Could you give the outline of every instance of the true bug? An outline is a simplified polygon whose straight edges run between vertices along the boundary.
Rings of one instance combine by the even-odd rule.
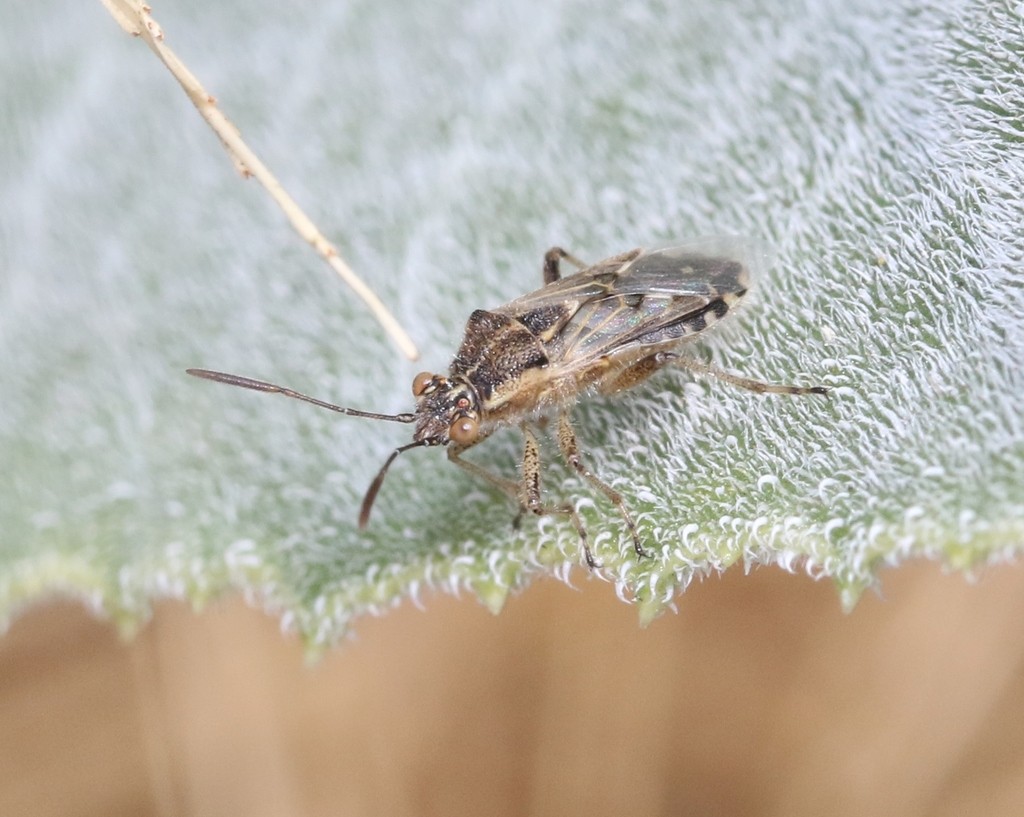
[[[374,500],[395,457],[413,447],[445,445],[450,461],[508,495],[523,513],[567,515],[577,530],[587,565],[597,567],[582,521],[572,504],[546,504],[541,497],[539,445],[530,424],[553,415],[557,418],[557,441],[568,464],[617,508],[631,535],[637,555],[647,555],[631,515],[620,494],[588,470],[581,460],[577,440],[567,413],[581,395],[591,390],[609,394],[634,387],[668,364],[680,365],[760,393],[827,394],[827,388],[771,384],[729,374],[678,354],[680,347],[726,316],[749,289],[752,263],[760,255],[757,244],[740,239],[702,239],[655,251],[631,250],[589,266],[555,246],[544,255],[543,287],[495,309],[473,311],[447,376],[423,371],[413,379],[414,412],[391,415],[346,408],[271,383],[204,369],[188,369],[191,375],[246,388],[288,396],[348,415],[415,424],[414,441],[393,450],[368,488],[359,513],[359,528],[366,527]],[[519,481],[496,475],[460,455],[500,427],[518,424],[526,441]],[[562,279],[560,268],[562,260],[574,265],[579,272]]]

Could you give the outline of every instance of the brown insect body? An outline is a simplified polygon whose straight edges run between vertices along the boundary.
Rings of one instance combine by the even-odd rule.
[[[544,266],[553,280],[542,288],[491,311],[475,310],[468,320],[463,341],[445,378],[438,378],[437,387],[421,397],[417,409],[416,439],[435,438],[435,444],[446,443],[442,433],[455,418],[468,413],[478,420],[481,437],[503,425],[530,419],[554,410],[565,410],[591,387],[608,394],[634,386],[674,359],[671,351],[724,316],[746,292],[749,285],[749,269],[736,259],[695,255],[676,248],[645,254],[638,249],[606,260],[564,279],[557,277],[557,259],[571,257],[558,248],[549,252]],[[461,411],[445,392],[467,395],[471,406]]]
[[[677,355],[678,348],[725,316],[747,291],[751,280],[750,258],[756,259],[755,247],[740,239],[707,239],[647,253],[637,248],[589,267],[557,247],[545,254],[544,286],[501,307],[473,312],[447,376],[422,372],[412,382],[417,406],[412,414],[386,415],[339,407],[279,386],[224,373],[193,369],[190,374],[248,388],[285,394],[346,414],[415,424],[413,442],[394,450],[367,491],[360,513],[360,526],[364,526],[389,466],[400,453],[414,447],[446,445],[451,461],[510,496],[524,513],[568,515],[578,531],[588,565],[596,566],[583,524],[572,504],[548,505],[541,499],[539,447],[529,423],[542,416],[557,415],[557,442],[568,464],[617,507],[631,533],[637,554],[645,554],[631,516],[619,493],[593,475],[582,463],[567,410],[588,389],[611,394],[634,386],[672,362],[759,392],[826,394],[826,388],[773,385],[731,375]],[[462,453],[502,426],[518,424],[525,442],[521,479],[511,481],[461,457]],[[559,263],[565,259],[580,269],[576,274],[561,279]]]

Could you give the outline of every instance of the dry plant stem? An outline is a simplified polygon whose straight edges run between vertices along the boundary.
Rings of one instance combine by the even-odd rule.
[[[165,44],[162,29],[150,14],[150,7],[133,0],[101,0],[123,29],[134,36],[141,36],[179,82],[199,112],[217,134],[239,172],[246,176],[254,176],[267,190],[284,212],[300,236],[313,246],[334,270],[363,300],[406,357],[413,361],[419,357],[417,347],[375,294],[340,257],[335,247],[328,241],[277,180],[241,138],[237,129],[217,107],[215,98],[204,89],[198,80]]]

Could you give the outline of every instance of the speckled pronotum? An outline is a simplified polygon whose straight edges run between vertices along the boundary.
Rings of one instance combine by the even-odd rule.
[[[358,525],[364,527],[390,464],[403,452],[420,446],[447,446],[448,458],[464,470],[508,495],[524,513],[565,515],[576,526],[587,565],[597,566],[582,520],[571,503],[551,504],[542,499],[538,440],[531,426],[553,416],[558,444],[568,464],[616,507],[631,535],[637,555],[647,555],[634,521],[621,495],[586,468],[567,412],[586,392],[615,393],[632,388],[668,364],[681,365],[753,391],[792,394],[827,394],[827,388],[771,384],[726,373],[679,354],[681,347],[725,317],[748,291],[756,244],[740,239],[702,239],[654,251],[632,250],[588,266],[560,248],[551,248],[544,257],[542,288],[495,309],[473,311],[447,375],[422,372],[413,379],[414,412],[390,415],[341,407],[271,383],[204,369],[188,369],[189,374],[231,385],[293,397],[346,415],[415,424],[413,441],[394,450],[371,483],[362,504]],[[520,426],[525,443],[520,480],[505,478],[461,457],[464,452],[508,424]],[[560,262],[565,260],[580,270],[562,279]]]

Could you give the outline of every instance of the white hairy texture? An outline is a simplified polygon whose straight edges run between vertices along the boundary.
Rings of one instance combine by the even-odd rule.
[[[242,182],[175,83],[144,47],[122,34],[98,4],[71,4],[58,16],[38,4],[5,4],[0,12],[0,130],[0,617],[43,593],[62,590],[131,621],[161,595],[203,599],[235,586],[319,645],[335,640],[355,615],[382,610],[425,589],[471,590],[493,609],[532,576],[580,563],[577,534],[563,519],[524,520],[516,532],[507,500],[448,464],[440,450],[414,450],[395,462],[365,533],[354,525],[362,493],[388,452],[409,439],[407,427],[333,415],[299,403],[186,378],[186,366],[211,367],[266,379],[357,408],[397,413],[412,408],[409,384],[418,369],[446,370],[471,309],[498,305],[539,286],[542,252],[555,243],[588,260],[702,234],[738,234],[768,240],[777,252],[745,306],[692,353],[740,375],[834,388],[830,399],[753,394],[670,371],[622,398],[585,402],[574,415],[585,462],[624,495],[655,558],[638,561],[615,509],[560,465],[543,471],[547,500],[576,503],[607,577],[650,618],[695,575],[736,564],[772,564],[834,578],[850,603],[881,566],[924,555],[962,567],[1014,556],[1024,543],[1024,159],[1020,128],[1024,83],[1020,6],[1009,2],[855,0],[665,4],[536,0],[311,4],[299,10],[256,2],[165,4],[154,9],[170,43],[220,102],[259,154],[405,324],[425,358],[407,364],[356,301],[293,235],[254,185]],[[514,475],[521,442],[504,432],[467,455],[494,470]]]

